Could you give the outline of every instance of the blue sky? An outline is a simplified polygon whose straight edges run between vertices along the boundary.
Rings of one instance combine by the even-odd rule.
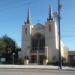
[[[7,35],[10,37],[11,37],[16,41],[19,46],[21,46],[21,38],[22,32],[21,34],[22,30],[22,24],[23,26],[25,19],[26,21],[27,14],[27,10],[29,6],[31,9],[31,16],[33,17],[31,17],[33,25],[34,23],[35,25],[38,21],[38,19],[40,23],[45,23],[48,16],[48,8],[49,4],[52,4],[53,10],[54,11],[56,12],[57,10],[57,0],[0,0],[0,37],[6,34]],[[75,50],[75,45],[74,47],[75,41],[75,28],[74,30],[75,26],[75,0],[62,0],[62,5],[61,20],[61,35],[62,39],[67,47],[68,47],[72,50]]]

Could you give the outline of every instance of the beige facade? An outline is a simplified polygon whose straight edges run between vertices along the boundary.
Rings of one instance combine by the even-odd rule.
[[[46,56],[49,62],[57,62],[58,60],[59,53],[58,55],[59,51],[58,53],[59,49],[59,42],[58,44],[59,39],[58,36],[59,38],[58,33],[58,29],[56,21],[54,19],[52,9],[49,5],[49,16],[47,20],[44,25],[40,23],[35,24],[37,25],[32,25],[30,18],[30,10],[28,10],[28,13],[27,20],[22,27],[22,46],[20,56],[20,58],[24,59],[25,56],[28,56],[30,61],[35,62],[41,62],[42,58],[42,56]],[[61,42],[61,54],[64,58],[64,45],[62,41]]]
[[[65,62],[66,63],[68,63],[69,55],[69,48],[65,47],[64,48],[64,58],[66,59]]]

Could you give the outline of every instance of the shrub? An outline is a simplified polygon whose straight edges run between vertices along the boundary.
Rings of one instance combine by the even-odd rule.
[[[20,59],[19,59],[17,64],[20,65],[24,65],[24,60]]]

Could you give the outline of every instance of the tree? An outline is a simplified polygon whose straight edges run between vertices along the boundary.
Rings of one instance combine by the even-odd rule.
[[[11,59],[12,61],[12,57],[13,55],[11,54],[15,53],[16,60],[18,57],[18,51],[22,50],[17,46],[17,45],[15,41],[11,38],[5,35],[6,36],[1,37],[0,40],[0,55],[5,57],[7,62],[9,63],[9,62],[12,63],[12,62]],[[10,61],[11,61],[11,62],[10,62]]]

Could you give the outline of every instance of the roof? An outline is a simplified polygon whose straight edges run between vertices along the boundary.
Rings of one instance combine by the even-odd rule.
[[[69,55],[75,55],[75,51],[69,51]]]
[[[34,28],[37,28],[44,29],[45,26],[43,24],[39,23],[38,22],[35,26],[34,24]]]

